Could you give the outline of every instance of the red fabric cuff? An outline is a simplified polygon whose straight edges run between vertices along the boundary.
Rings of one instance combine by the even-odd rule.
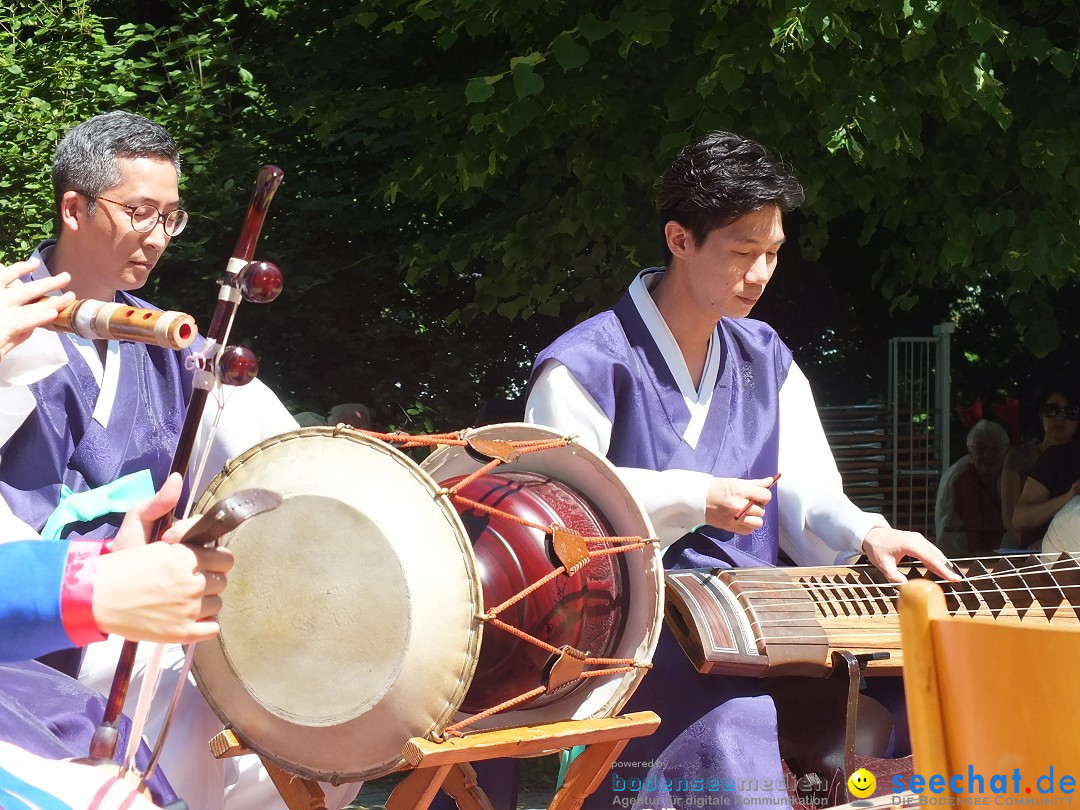
[[[68,555],[61,588],[61,619],[66,632],[75,646],[84,646],[92,642],[104,640],[106,636],[99,629],[93,616],[93,592],[99,554],[106,550],[99,541],[69,541]]]

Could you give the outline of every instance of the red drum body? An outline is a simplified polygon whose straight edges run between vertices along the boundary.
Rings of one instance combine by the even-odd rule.
[[[601,658],[611,656],[624,630],[629,598],[628,577],[621,554],[599,558],[578,573],[558,577],[515,604],[502,620],[554,647],[569,646]],[[559,563],[551,544],[551,535],[502,515],[460,507],[459,514],[473,545],[486,609],[499,605],[550,573]],[[485,475],[459,490],[462,496],[540,525],[560,524],[587,537],[611,536],[614,532],[580,493],[557,481],[528,471]],[[478,713],[538,686],[552,661],[552,654],[508,632],[488,628],[471,685],[461,711]],[[560,692],[534,698],[526,705],[535,708],[564,697]],[[439,482],[451,488],[461,477]]]
[[[612,625],[599,634],[611,640],[610,657],[651,663],[663,620],[663,569],[658,544],[650,543],[643,548],[612,556],[609,564],[596,555],[582,573],[601,582],[615,578],[618,597],[605,597],[609,585],[592,586],[578,604],[588,604],[594,614],[594,603],[611,601],[616,605],[609,618],[597,623],[595,615],[589,619],[589,627]],[[651,538],[654,533],[649,519],[607,460],[573,441],[556,449],[524,454],[511,463],[499,466],[494,474],[525,472],[556,482],[583,500],[603,527],[615,536]],[[622,674],[589,679],[586,683],[556,693],[557,699],[545,703],[547,696],[475,722],[470,729],[486,729],[612,716],[622,708],[646,672],[644,667]],[[463,447],[444,446],[429,455],[420,465],[437,482],[475,473],[485,461]],[[509,422],[466,431],[466,437],[494,441],[538,441],[558,439],[563,435],[551,428]],[[562,503],[572,496],[546,494],[544,500],[558,515],[577,508]],[[482,646],[502,631],[489,627],[485,630]],[[600,658],[601,648],[589,649],[590,641],[584,640],[582,649]],[[613,564],[619,572],[600,573]],[[493,607],[485,600],[485,610]]]
[[[317,779],[345,781],[373,778],[403,767],[402,750],[411,737],[438,739],[447,727],[544,684],[553,653],[483,620],[484,615],[557,568],[548,533],[524,524],[561,524],[585,536],[652,536],[651,525],[606,461],[574,444],[527,454],[467,484],[460,494],[486,508],[452,503],[447,490],[484,463],[462,447],[440,447],[419,465],[391,446],[352,429],[304,428],[266,441],[229,463],[201,497],[197,512],[234,491],[257,486],[280,492],[284,501],[277,510],[252,518],[222,540],[236,557],[220,616],[221,636],[197,647],[193,673],[209,703],[246,745],[290,772]],[[555,648],[570,646],[597,657],[649,662],[659,634],[663,600],[662,566],[655,543],[641,549],[595,557],[576,574],[561,573],[498,614],[501,620]],[[631,671],[586,679],[478,721],[469,728],[491,728],[608,716],[622,708],[645,671],[639,666]],[[469,431],[489,438],[512,441],[559,438],[551,429],[514,424]]]

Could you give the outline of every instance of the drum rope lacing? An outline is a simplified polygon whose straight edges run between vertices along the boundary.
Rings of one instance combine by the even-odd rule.
[[[452,446],[468,448],[481,453],[494,448],[495,452],[505,452],[504,456],[493,458],[449,488],[440,488],[435,497],[446,497],[459,505],[487,513],[550,534],[557,530],[577,534],[557,525],[545,526],[502,510],[461,496],[458,491],[500,466],[526,454],[568,446],[575,442],[574,437],[538,440],[512,440],[488,442],[480,449],[469,439],[466,432],[418,435],[357,431],[377,439],[397,445],[404,449],[438,446]],[[491,626],[509,633],[554,655],[564,655],[568,651],[551,645],[532,635],[499,619],[498,615],[568,570],[564,563],[497,606],[476,617]],[[609,537],[581,537],[588,551],[585,563],[597,557],[634,551],[659,542],[657,538],[613,536]],[[444,729],[441,736],[463,736],[462,729],[478,721],[507,710],[555,689],[545,685],[533,689],[464,719]],[[586,654],[579,658],[583,666],[608,667],[578,673],[577,678],[582,679],[624,674],[639,669],[651,669],[651,664],[629,659],[591,657]],[[352,431],[351,427],[339,424],[338,429]],[[606,548],[592,548],[600,545],[610,546]]]

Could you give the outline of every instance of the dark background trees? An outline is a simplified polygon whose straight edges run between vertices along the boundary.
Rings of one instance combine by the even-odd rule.
[[[519,394],[534,353],[574,320],[613,302],[637,267],[660,261],[650,197],[662,168],[691,136],[711,128],[730,128],[766,142],[791,163],[807,188],[807,205],[791,219],[780,270],[757,313],[785,336],[824,401],[848,403],[884,396],[887,338],[929,334],[935,322],[955,318],[954,388],[958,402],[1022,393],[1039,375],[1075,371],[1075,273],[1080,235],[1078,11],[1066,0],[1015,2],[889,0],[733,3],[638,0],[584,4],[522,0],[371,0],[343,9],[338,3],[259,0],[202,3],[66,2],[23,3],[0,27],[0,226],[4,261],[21,255],[51,227],[48,156],[62,130],[92,113],[117,106],[141,112],[168,126],[185,145],[184,199],[197,218],[168,254],[147,296],[205,319],[255,172],[262,162],[275,162],[287,172],[259,251],[285,269],[288,291],[275,305],[242,310],[237,331],[263,357],[263,375],[294,408],[324,411],[337,401],[367,401],[381,422],[411,430],[467,425],[485,400]]]

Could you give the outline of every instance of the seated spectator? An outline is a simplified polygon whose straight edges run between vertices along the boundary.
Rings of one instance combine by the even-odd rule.
[[[1022,546],[1026,548],[1036,548],[1042,540],[1052,520],[1061,508],[1080,492],[1080,445],[1074,440],[1048,447],[1041,453],[1031,468],[1013,515],[1013,526],[1022,532]],[[1041,409],[1041,414],[1049,419],[1069,422],[1074,436],[1080,419],[1080,405],[1071,404],[1063,405],[1048,403]]]
[[[1034,441],[1023,446],[1012,448],[1006,457],[1001,480],[1002,515],[1007,534],[1005,545],[1019,547],[1031,546],[1042,536],[1038,528],[1033,528],[1026,534],[1014,525],[1014,513],[1031,469],[1036,460],[1047,448],[1071,442],[1076,435],[1079,422],[1065,415],[1070,405],[1080,404],[1080,391],[1069,381],[1060,381],[1043,387],[1033,399],[1034,407],[1027,421],[1033,426]]]
[[[999,485],[1005,455],[1009,445],[1008,434],[1000,424],[989,420],[980,420],[967,434],[968,454],[951,466],[943,476],[939,485],[936,506],[936,543],[951,557],[991,554],[1001,543],[1004,533]]]
[[[342,403],[334,406],[325,417],[315,411],[304,411],[294,415],[299,427],[322,426],[328,426],[335,427],[342,424],[361,430],[373,430],[372,412],[368,406],[361,403]]]
[[[326,426],[326,417],[319,413],[312,411],[304,411],[293,414],[299,427]]]

